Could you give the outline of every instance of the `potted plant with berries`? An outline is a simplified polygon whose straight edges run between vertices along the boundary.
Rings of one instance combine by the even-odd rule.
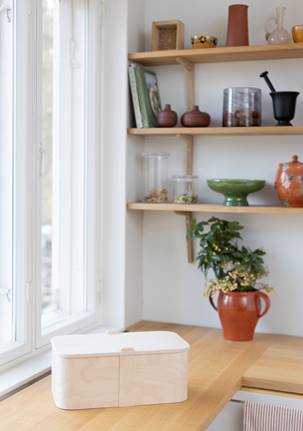
[[[268,312],[270,305],[270,300],[267,294],[272,290],[268,285],[263,283],[262,279],[268,274],[264,264],[265,251],[261,249],[252,250],[240,244],[242,238],[240,232],[243,228],[238,221],[227,221],[213,217],[206,221],[198,222],[194,220],[189,235],[191,239],[198,239],[200,247],[197,258],[198,266],[204,275],[206,280],[205,293],[208,297],[212,306],[218,313],[223,328],[224,338],[229,340],[246,341],[252,339],[258,320]],[[217,306],[214,297],[218,292]],[[214,278],[208,278],[211,271]]]

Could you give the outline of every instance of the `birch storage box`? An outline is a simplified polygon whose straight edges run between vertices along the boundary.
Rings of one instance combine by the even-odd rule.
[[[81,409],[107,407],[127,406],[181,402],[187,399],[187,383],[188,353],[189,345],[178,335],[172,332],[139,332],[115,334],[97,334],[58,336],[52,339],[52,388],[54,400],[57,407],[64,409]]]

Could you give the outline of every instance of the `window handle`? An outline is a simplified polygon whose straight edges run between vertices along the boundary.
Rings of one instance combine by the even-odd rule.
[[[46,175],[49,168],[51,164],[50,156],[49,154],[49,150],[44,146],[42,142],[40,142],[39,151],[39,176],[42,178]]]
[[[70,41],[70,59],[72,68],[74,68],[75,69],[80,67],[80,63],[77,58],[77,44],[75,39],[71,38]]]
[[[12,298],[12,293],[11,289],[5,288],[0,288],[0,297],[1,295],[6,296],[7,301],[10,303]]]
[[[7,21],[10,23],[12,19],[11,14],[12,10],[9,6],[2,3],[0,3],[0,13],[5,12],[7,17]]]
[[[44,158],[45,152],[46,152],[44,147],[42,143],[43,142],[40,142],[39,149],[39,176],[42,178],[44,174]]]

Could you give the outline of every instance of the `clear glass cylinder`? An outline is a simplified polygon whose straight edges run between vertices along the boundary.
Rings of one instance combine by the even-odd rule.
[[[168,201],[168,162],[169,154],[165,153],[142,153],[143,161],[143,175],[144,179],[143,184],[143,201],[149,203],[164,203]]]
[[[233,87],[224,89],[223,114],[223,127],[242,127],[261,126],[262,120],[262,94],[261,89],[246,87]]]
[[[194,204],[198,202],[198,182],[199,176],[173,176],[173,185],[174,203],[179,204]]]

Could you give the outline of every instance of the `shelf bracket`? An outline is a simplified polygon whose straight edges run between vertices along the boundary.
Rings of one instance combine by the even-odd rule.
[[[189,135],[176,135],[177,137],[178,138],[183,140],[186,146],[186,174],[188,175],[192,175],[193,173],[193,154],[194,150],[193,141],[193,136]]]
[[[193,148],[194,150],[193,141],[193,136],[187,135],[177,135],[177,137],[183,140],[186,146],[186,175],[193,175]],[[187,255],[188,263],[194,263],[194,251],[193,240],[186,239],[187,245]],[[191,228],[193,219],[191,212],[176,212],[176,214],[185,216],[186,234],[186,238],[188,232]]]
[[[188,111],[192,110],[195,103],[195,83],[194,64],[190,61],[182,57],[177,57],[176,59],[177,63],[181,65],[185,68],[187,75],[187,101]],[[194,147],[193,142],[193,136],[187,135],[178,135],[178,138],[181,138],[184,142],[186,146],[186,175],[193,175],[193,151]],[[194,263],[194,249],[193,240],[186,239],[187,245],[187,257],[188,263]],[[191,229],[193,217],[191,212],[177,212],[185,217],[186,233],[186,237],[189,230]]]
[[[174,213],[177,215],[180,215],[185,216],[186,230],[187,253],[187,259],[188,263],[193,263],[194,261],[194,257],[193,240],[187,238],[187,235],[190,230],[191,230],[193,218],[191,212],[183,212],[179,211]]]
[[[195,105],[195,74],[194,63],[182,57],[177,57],[176,60],[178,64],[183,65],[186,70],[187,74],[187,100],[188,110],[192,110],[194,105]]]
[[[192,71],[194,67],[194,64],[189,60],[185,58],[179,56],[177,57],[176,58],[176,62],[179,64],[183,65],[186,69],[188,71]]]
[[[181,65],[185,68],[187,75],[187,101],[188,111],[192,110],[195,104],[195,73],[194,63],[182,57],[177,57],[176,59],[177,63]],[[186,146],[186,175],[193,175],[193,157],[194,147],[193,143],[194,141],[193,136],[189,135],[177,135],[177,137],[182,139]],[[187,244],[187,257],[188,263],[194,263],[194,247],[193,240],[186,239]],[[192,226],[193,217],[191,212],[178,212],[177,214],[185,216],[186,232],[186,238],[188,232]]]

